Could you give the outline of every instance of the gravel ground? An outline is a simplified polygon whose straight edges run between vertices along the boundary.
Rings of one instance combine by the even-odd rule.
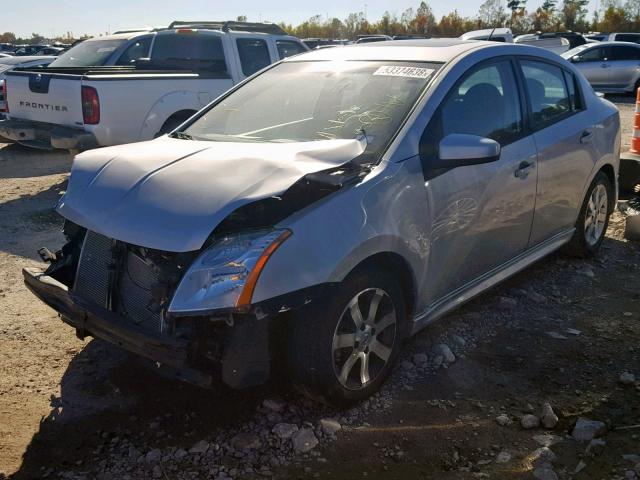
[[[61,244],[60,223],[50,208],[64,190],[71,159],[66,154],[34,151],[0,144],[0,410],[0,478],[133,479],[370,478],[633,479],[640,475],[640,245],[623,240],[624,216],[614,214],[601,255],[589,262],[553,255],[428,328],[408,343],[395,373],[379,395],[348,411],[336,411],[307,401],[289,391],[283,378],[256,390],[237,392],[222,387],[209,392],[162,377],[150,365],[98,340],[81,341],[48,309],[25,290],[19,269],[39,263],[34,254],[39,246]],[[623,117],[623,143],[628,141],[634,108],[633,99],[614,97]]]

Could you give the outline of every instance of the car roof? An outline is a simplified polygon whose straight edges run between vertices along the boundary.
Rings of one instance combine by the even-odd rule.
[[[106,40],[128,40],[137,37],[141,35],[153,33],[149,31],[136,31],[134,32],[127,32],[115,34],[96,37],[89,38],[83,41],[88,42]]]
[[[630,46],[638,48],[640,48],[640,44],[634,42],[614,41],[603,41],[596,44],[584,44],[587,45],[592,46],[596,46],[600,45],[601,46],[605,45],[624,46]]]
[[[316,50],[284,60],[287,61],[336,60],[409,61],[445,63],[463,53],[480,48],[487,48],[507,45],[502,43],[471,40],[467,41],[455,39],[420,39],[416,40],[399,40],[383,42],[350,45],[337,49],[326,49]],[[510,45],[515,48],[519,47]]]

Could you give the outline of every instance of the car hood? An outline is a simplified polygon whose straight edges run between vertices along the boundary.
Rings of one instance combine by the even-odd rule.
[[[340,166],[361,155],[367,145],[359,140],[329,140],[293,143],[237,143],[192,141],[164,137],[152,141],[93,150],[78,155],[74,161],[67,190],[55,209],[64,217],[88,229],[118,240],[136,245],[166,251],[183,252],[199,250],[215,227],[234,210],[245,204],[282,193],[305,175]]]

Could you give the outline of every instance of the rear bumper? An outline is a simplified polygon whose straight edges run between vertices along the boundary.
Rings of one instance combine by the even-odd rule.
[[[73,150],[82,151],[98,147],[98,143],[94,135],[83,130],[44,123],[32,121],[15,119],[0,120],[0,136],[33,148]]]

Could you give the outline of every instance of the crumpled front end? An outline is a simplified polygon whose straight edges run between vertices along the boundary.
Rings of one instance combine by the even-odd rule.
[[[236,389],[261,384],[268,378],[270,369],[269,334],[271,322],[258,318],[253,311],[230,311],[220,314],[178,316],[168,313],[169,303],[185,271],[198,253],[181,254],[147,249],[117,241],[67,222],[65,228],[69,241],[64,248],[55,254],[47,252],[52,263],[45,272],[32,269],[23,270],[26,286],[39,298],[58,312],[64,321],[75,328],[79,337],[95,336],[167,367],[181,379],[203,386],[211,386],[218,378]]]

